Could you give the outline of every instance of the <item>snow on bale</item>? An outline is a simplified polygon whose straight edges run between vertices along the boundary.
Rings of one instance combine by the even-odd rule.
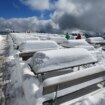
[[[62,46],[68,48],[84,48],[88,50],[94,50],[95,48],[84,40],[85,39],[80,39],[82,40],[69,40],[63,43]]]
[[[39,35],[40,40],[49,40],[49,36],[47,35]]]
[[[58,49],[59,47],[56,42],[52,41],[43,41],[39,40],[41,41],[30,41],[22,42],[24,43],[20,44],[19,49],[21,52],[29,52],[33,51],[46,50],[54,49]]]
[[[22,42],[24,42],[28,40],[35,40],[33,41],[38,40],[39,40],[39,37],[37,37],[33,35],[29,35],[26,33],[14,33],[12,34],[11,32],[10,36],[12,37],[13,41],[15,47],[19,46]]]
[[[14,42],[18,45],[19,45],[23,42],[31,40],[30,41],[32,40],[33,41],[39,40],[39,38],[37,37],[24,37],[22,38],[16,38],[16,42]]]
[[[3,39],[3,36],[1,34],[0,36],[0,41],[4,40]]]
[[[31,69],[28,64],[24,63],[21,68],[22,68],[20,72],[22,80],[22,82],[25,80],[31,78],[29,77],[34,77],[35,76],[33,72],[32,73]]]
[[[89,43],[94,44],[98,44],[104,42],[104,39],[101,37],[91,37],[86,39]]]
[[[61,44],[65,42],[66,41],[67,41],[65,37],[49,37],[49,40],[52,40],[59,44]]]
[[[66,74],[59,76],[49,78],[44,80],[43,83],[39,82],[35,76],[34,75],[29,69],[28,67],[27,69],[27,65],[24,65],[22,70],[24,71],[23,76],[25,76],[25,78],[23,82],[23,87],[25,95],[25,96],[27,100],[30,105],[42,105],[43,102],[50,100],[55,98],[55,92],[51,92],[49,95],[49,93],[45,95],[43,94],[44,90],[44,88],[48,87],[47,88],[47,89],[51,86],[60,85],[58,84],[69,82],[67,81],[77,80],[78,78],[82,78],[88,76],[88,75],[92,75],[103,72],[105,71],[105,67],[103,65],[99,66],[96,66],[75,72],[67,74]],[[94,79],[94,81],[90,79],[89,81],[83,83],[84,82],[83,81],[79,81],[79,82],[83,82],[81,84],[76,84],[74,87],[74,85],[67,88],[67,87],[64,88],[57,91],[57,95],[58,99],[60,97],[65,97],[65,95],[70,94],[77,91],[87,87],[100,82],[101,80],[102,82],[105,78],[101,77],[100,77],[96,79]],[[56,90],[57,89],[53,90],[56,91]]]
[[[44,81],[43,84],[44,87],[47,86],[55,85],[58,84],[68,81],[76,80],[77,79],[88,76],[90,75],[99,73],[105,71],[105,66],[103,65],[99,66],[95,66],[85,69],[70,73],[59,76],[49,78]]]
[[[39,93],[39,85],[36,79],[34,78],[30,78],[30,79],[23,82],[23,88],[25,96],[26,99],[29,105],[36,105],[38,95],[36,94]]]
[[[62,105],[105,105],[105,88],[103,88],[98,90],[97,90],[88,94],[81,97],[75,98],[77,99],[70,100],[61,104]]]
[[[94,62],[98,61],[97,60],[97,59],[91,55],[91,54],[88,50],[81,48],[71,48],[69,49],[60,49],[56,50],[42,51],[36,52],[32,58],[31,57],[30,65],[36,74],[37,73],[41,73],[49,71],[51,71],[64,68],[77,66],[80,65],[86,64]]]
[[[22,38],[17,38],[14,42],[14,48],[18,48],[18,46],[22,43],[26,42],[27,41],[35,41],[40,39],[36,38],[24,38],[20,39]]]
[[[61,101],[62,103],[63,101],[60,99],[65,99],[65,101],[64,102],[70,100],[70,96],[66,101],[65,97],[66,99],[66,95],[70,95],[72,92],[72,97],[73,96],[72,98],[75,98],[75,96],[73,94],[76,94],[73,92],[76,92],[80,95],[78,96],[82,96],[84,95],[80,92],[84,92],[86,94],[88,94],[90,91],[88,87],[91,87],[89,86],[93,87],[91,89],[94,87],[91,86],[95,85],[94,86],[96,85],[97,88],[97,84],[105,80],[105,75],[104,77],[105,70],[105,66],[103,65],[99,65],[101,66],[95,66],[88,68],[84,69],[74,72],[58,76],[52,77],[49,78],[44,80],[42,84],[43,86],[43,92],[44,90],[43,94],[45,95],[47,101],[47,97],[51,97],[49,98],[54,99],[53,95],[55,91],[56,93],[57,91],[57,99]],[[54,87],[59,87],[57,86],[61,87],[57,89]],[[67,84],[68,82],[68,86]],[[95,87],[94,89],[96,89]],[[78,90],[79,92],[77,92]]]
[[[28,65],[24,63],[24,65],[22,65],[20,73],[21,74],[22,86],[24,93],[25,93],[25,97],[29,105],[36,105],[35,102],[36,104],[36,100],[41,93],[42,93],[40,88],[40,90],[39,91],[40,83],[34,74],[31,70],[29,66]]]

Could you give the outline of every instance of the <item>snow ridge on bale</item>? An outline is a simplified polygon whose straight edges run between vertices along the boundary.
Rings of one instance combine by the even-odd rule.
[[[70,48],[78,48],[76,47],[80,48],[84,48],[88,50],[94,50],[95,48],[84,40],[85,39],[80,39],[82,40],[71,40],[65,41],[62,45],[62,46]]]
[[[19,50],[22,52],[33,51],[43,50],[54,49],[58,49],[58,46],[56,42],[52,41],[27,41],[23,43],[19,46]]]
[[[54,50],[44,51],[40,51],[36,53],[35,53],[30,62],[30,64],[35,73],[39,73],[49,71],[53,71],[55,69],[59,69],[67,67],[72,67],[76,65],[87,64],[85,63],[96,62],[97,60],[97,59],[91,55],[89,51],[85,49],[81,48],[71,48],[69,49],[62,49]]]

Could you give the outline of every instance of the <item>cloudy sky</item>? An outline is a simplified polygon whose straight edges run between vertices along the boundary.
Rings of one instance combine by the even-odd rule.
[[[33,31],[55,33],[62,33],[73,29],[77,29],[91,31],[99,32],[101,31],[105,31],[105,0],[0,0],[0,30],[14,30],[23,32],[24,31]]]

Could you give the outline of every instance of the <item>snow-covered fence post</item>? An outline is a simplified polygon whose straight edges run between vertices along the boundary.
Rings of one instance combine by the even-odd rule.
[[[19,76],[19,81],[18,81],[21,86],[22,83],[21,72],[21,68],[19,62],[20,62],[19,59],[19,54],[17,54],[19,53],[15,54],[16,64],[17,72]]]

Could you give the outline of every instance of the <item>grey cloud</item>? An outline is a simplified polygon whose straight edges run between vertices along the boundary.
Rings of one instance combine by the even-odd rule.
[[[41,20],[36,17],[22,18],[16,18],[8,19],[0,18],[0,30],[13,30],[22,32],[29,31],[36,32],[34,31],[43,32],[56,33],[65,32],[65,30],[78,29],[90,31],[97,31],[95,32],[101,31],[105,31],[105,21],[104,23],[105,17],[105,8],[104,3],[105,5],[105,0],[58,0],[55,5],[55,12],[51,14],[51,19],[45,20]],[[28,0],[24,0],[24,2],[26,1],[30,1]]]
[[[53,24],[52,20],[48,19],[50,20],[39,20],[38,18],[34,17],[30,17],[28,18],[16,18],[8,19],[0,18],[0,31],[11,30],[22,32],[30,31],[33,32],[37,32],[35,31],[40,32],[45,32],[54,33],[58,32],[58,30],[54,28],[54,24]]]
[[[63,16],[59,18],[58,22],[61,30],[63,29],[64,30],[70,28],[75,28],[79,26],[79,23],[78,25],[76,17],[66,14],[63,14],[65,15],[61,15]]]
[[[65,0],[67,1],[63,0],[59,0],[60,3],[61,2],[61,4],[65,3],[64,5],[59,7],[59,3],[57,4],[57,8],[55,12],[52,17],[53,21],[57,24],[58,24],[60,29],[62,30],[78,28],[79,29],[92,31],[96,31],[96,32],[105,30],[105,21],[104,23],[105,17],[105,8],[104,3],[105,5],[105,0]],[[73,11],[70,10],[72,9]],[[77,13],[78,11],[78,15]]]

